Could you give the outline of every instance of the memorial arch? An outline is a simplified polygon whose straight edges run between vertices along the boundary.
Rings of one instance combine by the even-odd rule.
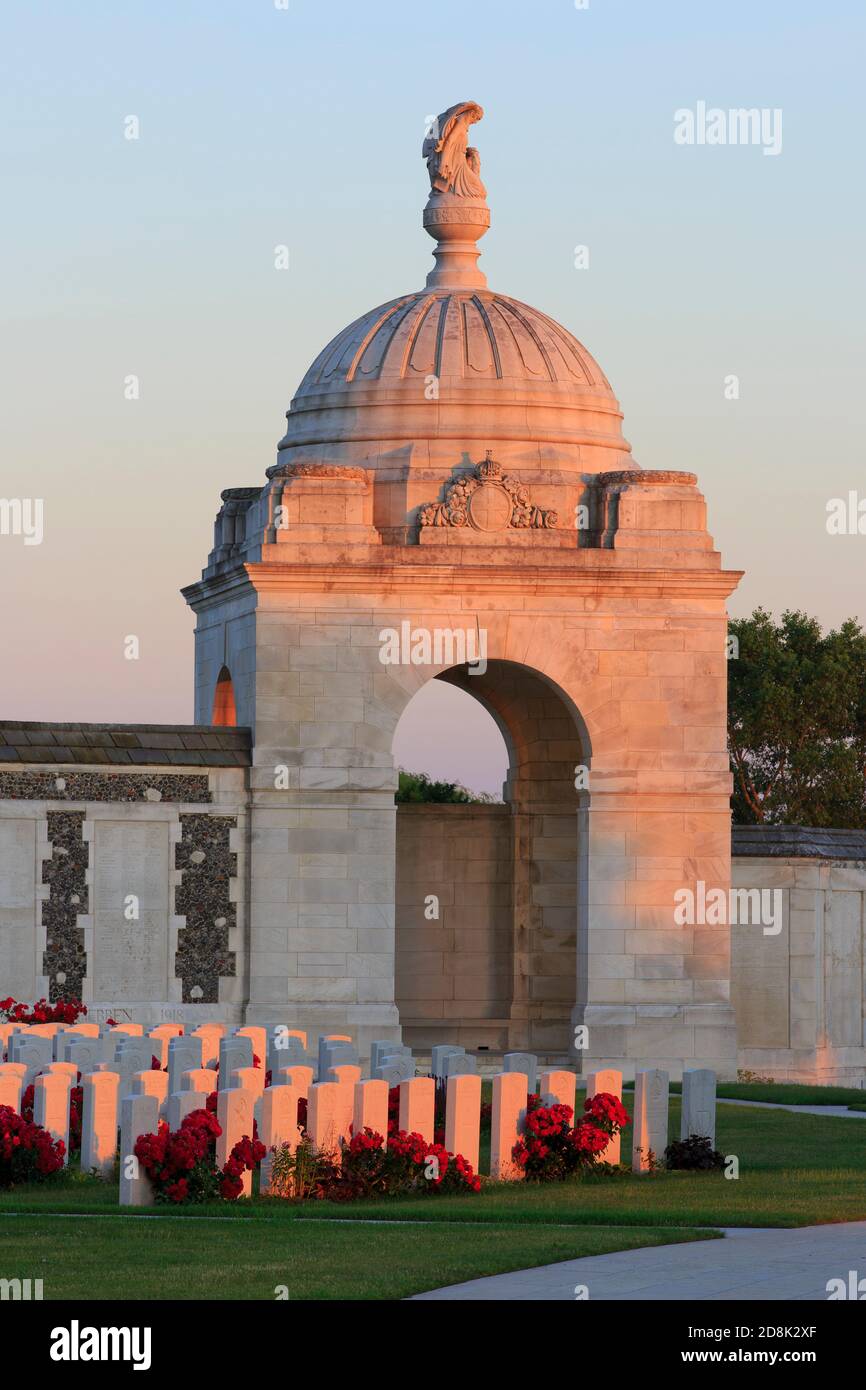
[[[476,152],[467,166],[464,125],[480,119],[480,107],[467,102],[446,112],[449,141],[424,143],[432,185],[422,224],[437,244],[424,287],[392,298],[347,326],[316,356],[290,404],[286,431],[264,485],[227,488],[203,578],[183,591],[196,614],[196,719],[208,723],[220,670],[230,669],[237,725],[252,730],[245,899],[246,1021],[350,1032],[363,1050],[375,1038],[451,1036],[561,1056],[582,1024],[590,1037],[579,1058],[619,1066],[704,1064],[730,1075],[736,1066],[727,928],[673,922],[674,891],[700,882],[727,889],[730,882],[730,778],[726,745],[726,601],[740,575],[722,569],[694,473],[641,469],[623,435],[619,402],[598,363],[575,337],[546,313],[490,288],[476,263],[490,216]],[[510,899],[496,919],[511,937],[505,986],[498,955],[484,997],[444,999],[442,982],[421,986],[425,962],[410,963],[403,903],[410,830],[399,831],[392,739],[411,692],[432,678],[460,683],[493,712],[512,750],[504,835],[510,841]],[[425,987],[442,1015],[421,1016]],[[574,784],[578,766],[588,769],[587,786]]]

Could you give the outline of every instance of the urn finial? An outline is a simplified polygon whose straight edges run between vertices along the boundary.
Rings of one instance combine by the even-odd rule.
[[[438,243],[433,255],[437,265],[427,276],[427,287],[486,288],[486,277],[477,267],[479,252],[475,244],[490,226],[490,211],[486,201],[486,190],[480,176],[480,159],[476,149],[468,145],[468,128],[483,118],[483,108],[475,102],[461,102],[447,109],[432,121],[422,145],[422,156],[427,163],[431,192],[423,214],[423,224],[428,233]]]

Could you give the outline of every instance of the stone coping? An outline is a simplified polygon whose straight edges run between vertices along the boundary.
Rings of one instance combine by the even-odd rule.
[[[428,811],[432,808],[446,810],[450,813],[462,814],[467,815],[480,812],[489,813],[510,813],[512,809],[512,803],[497,802],[472,802],[468,803],[458,802],[407,802],[397,801],[398,811],[413,811],[417,812]]]
[[[789,857],[866,860],[866,830],[773,825],[769,826],[732,826],[732,856],[737,857]]]
[[[7,765],[16,763],[145,764],[149,763],[182,766],[249,766],[251,762],[251,732],[248,728],[195,725],[106,724],[96,723],[57,723],[34,721],[6,721],[0,724],[0,762]]]

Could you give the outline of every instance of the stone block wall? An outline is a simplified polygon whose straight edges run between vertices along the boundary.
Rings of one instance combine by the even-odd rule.
[[[773,1078],[807,1082],[863,1084],[866,1074],[866,832],[822,831],[785,827],[763,829],[735,828],[733,838],[732,887],[778,893],[781,929],[778,933],[751,922],[732,924],[732,994],[737,1018],[739,1066]]]
[[[466,805],[404,804],[397,807],[396,995],[405,1043],[422,1050],[439,1042],[460,1044],[471,1050],[480,1046],[506,1051],[513,992],[514,949],[513,936],[513,816],[507,805]]]
[[[249,737],[246,729],[220,730],[183,726],[53,725],[17,722],[0,730],[0,992],[19,998],[83,998],[93,1020],[201,1022],[206,1018],[241,1023],[247,991],[245,897]]]

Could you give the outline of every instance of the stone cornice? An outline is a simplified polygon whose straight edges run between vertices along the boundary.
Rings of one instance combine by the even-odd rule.
[[[602,598],[608,595],[706,597],[726,598],[736,587],[744,572],[715,569],[672,569],[661,567],[587,564],[565,568],[517,565],[512,569],[476,564],[384,563],[341,567],[332,565],[263,563],[244,565],[244,575],[236,574],[235,585],[247,582],[258,592],[365,593],[402,593],[466,594],[471,589],[504,596],[588,596]],[[187,595],[201,589],[201,597],[210,596],[208,580],[183,592]]]
[[[448,560],[430,561],[429,551],[411,547],[400,548],[398,558],[366,563],[261,562],[244,564],[184,587],[180,593],[193,608],[203,608],[244,591],[268,593],[413,594],[419,592],[446,596],[479,590],[488,595],[549,597],[662,596],[725,599],[735,590],[744,572],[705,567],[695,568],[634,564],[632,557],[649,553],[588,549],[568,553],[568,564],[526,565],[524,551],[515,566]]]

